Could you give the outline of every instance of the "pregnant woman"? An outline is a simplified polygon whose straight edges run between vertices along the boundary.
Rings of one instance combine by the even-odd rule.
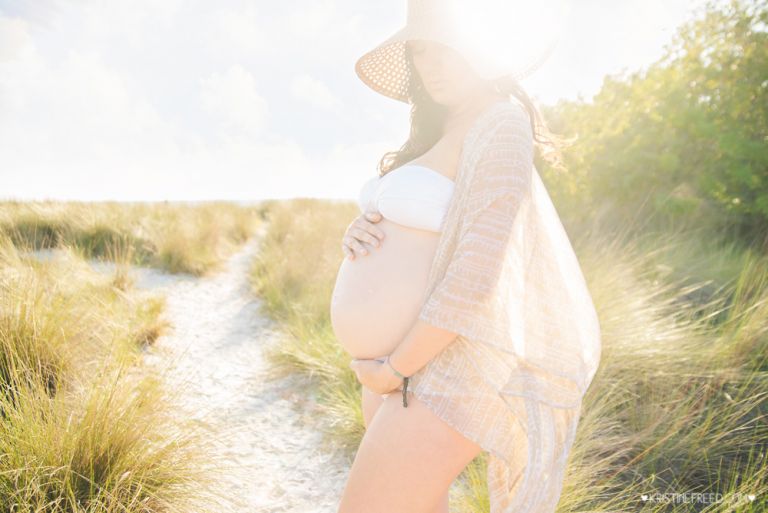
[[[448,513],[448,492],[452,482],[481,451],[489,453],[487,479],[491,513],[554,512],[563,486],[563,475],[576,430],[583,396],[597,371],[600,355],[600,334],[597,315],[573,249],[533,162],[533,106],[516,81],[532,69],[500,69],[461,36],[452,0],[410,0],[406,26],[359,59],[355,68],[362,81],[379,93],[411,105],[411,135],[401,150],[383,156],[379,173],[364,184],[358,197],[361,214],[349,227],[343,241],[348,256],[341,262],[331,302],[331,322],[338,341],[353,358],[351,365],[360,383],[366,432],[357,451],[339,507],[339,513]]]

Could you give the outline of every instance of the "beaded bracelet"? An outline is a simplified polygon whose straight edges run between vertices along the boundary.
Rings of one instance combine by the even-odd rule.
[[[385,360],[396,376],[403,379],[403,406],[407,408],[407,390],[409,379],[409,377],[403,375],[399,372],[392,366],[388,354]]]

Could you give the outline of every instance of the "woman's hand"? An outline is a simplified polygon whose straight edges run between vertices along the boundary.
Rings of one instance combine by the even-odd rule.
[[[369,251],[363,246],[362,242],[367,242],[377,248],[380,244],[380,239],[384,239],[384,232],[373,224],[379,222],[382,218],[381,214],[376,211],[369,211],[356,217],[348,227],[342,239],[342,250],[347,258],[353,260],[357,254],[366,255]]]
[[[387,394],[396,390],[403,384],[403,379],[396,376],[388,367],[385,361],[376,359],[354,359],[350,362],[350,366],[355,372],[359,382],[373,392],[380,394]]]

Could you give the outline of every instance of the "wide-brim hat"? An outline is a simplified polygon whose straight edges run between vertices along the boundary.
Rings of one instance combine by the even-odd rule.
[[[355,72],[363,82],[377,92],[402,102],[410,103],[410,91],[411,72],[406,56],[406,40],[426,40],[441,43],[458,52],[481,78],[492,81],[503,78],[520,80],[528,76],[541,66],[551,53],[558,41],[554,39],[526,62],[510,63],[496,57],[495,53],[515,50],[501,47],[490,40],[480,42],[473,39],[463,26],[459,6],[460,0],[408,0],[406,24],[374,48],[361,56],[355,63]],[[482,5],[477,5],[477,9],[483,9]]]

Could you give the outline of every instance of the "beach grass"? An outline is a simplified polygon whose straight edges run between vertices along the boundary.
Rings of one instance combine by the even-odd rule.
[[[260,221],[260,209],[230,205],[191,206],[5,202],[0,207],[0,393],[0,511],[99,512],[221,511],[217,481],[226,462],[218,459],[208,430],[178,415],[177,390],[169,389],[161,375],[143,365],[143,354],[169,327],[162,293],[137,288],[128,266],[139,263],[172,272],[209,273],[251,234]],[[109,261],[118,265],[101,267],[86,258]],[[44,255],[47,250],[56,250],[52,257]]]
[[[69,246],[86,258],[95,258],[160,268],[172,273],[184,272],[199,276],[216,271],[221,262],[251,235],[261,220],[261,206],[243,207],[230,202],[183,203],[113,202],[0,201],[0,229],[19,249],[38,250]]]

